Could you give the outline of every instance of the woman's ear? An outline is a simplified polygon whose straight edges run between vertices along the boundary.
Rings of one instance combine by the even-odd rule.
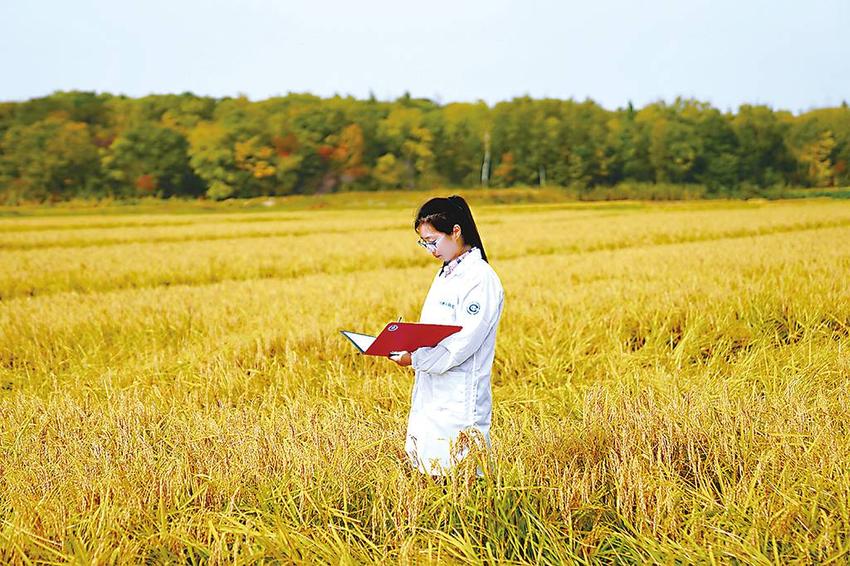
[[[462,234],[462,231],[459,225],[455,224],[453,227],[452,231],[452,235],[455,239],[459,238]]]

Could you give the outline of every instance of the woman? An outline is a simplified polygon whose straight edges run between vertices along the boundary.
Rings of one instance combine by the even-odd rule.
[[[412,366],[416,373],[405,448],[414,467],[425,473],[441,476],[467,454],[470,437],[479,432],[488,448],[492,409],[490,377],[494,357],[496,332],[503,306],[504,294],[499,278],[490,266],[469,207],[463,198],[457,195],[446,198],[433,198],[420,207],[413,226],[420,237],[419,244],[444,263],[436,275],[423,305],[420,321],[426,323],[461,325],[462,330],[448,337],[435,346],[419,348],[413,352],[393,352],[389,358],[402,366]]]

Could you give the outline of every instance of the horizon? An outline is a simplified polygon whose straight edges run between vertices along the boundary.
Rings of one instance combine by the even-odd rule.
[[[481,98],[473,100],[448,100],[436,99],[426,96],[416,96],[412,93],[405,92],[394,98],[382,98],[370,93],[364,98],[351,93],[323,95],[308,91],[291,91],[284,94],[274,94],[259,98],[240,92],[234,95],[221,95],[201,94],[193,91],[151,92],[140,95],[132,95],[120,92],[100,91],[89,89],[70,89],[66,90],[56,90],[47,94],[34,96],[24,99],[0,99],[0,104],[20,104],[61,94],[79,93],[92,94],[96,96],[110,96],[118,98],[139,99],[148,97],[189,95],[199,98],[207,98],[219,101],[244,98],[253,104],[273,99],[291,96],[311,96],[324,100],[339,98],[366,102],[373,98],[380,103],[393,103],[403,99],[407,96],[412,100],[420,100],[427,101],[439,107],[443,107],[454,104],[484,104],[491,109],[502,103],[509,103],[518,99],[571,101],[577,103],[591,102],[609,112],[614,112],[626,109],[630,103],[637,110],[656,104],[662,103],[668,106],[675,104],[678,100],[703,103],[726,114],[734,114],[743,106],[758,107],[767,107],[773,112],[787,112],[796,116],[819,110],[846,107],[850,104],[846,98],[833,105],[813,106],[800,109],[793,109],[777,107],[768,103],[742,102],[735,108],[721,107],[707,100],[679,95],[672,98],[651,100],[639,105],[630,100],[613,108],[598,101],[591,97],[581,99],[574,97],[535,96],[528,94],[514,96],[513,98],[491,102]]]

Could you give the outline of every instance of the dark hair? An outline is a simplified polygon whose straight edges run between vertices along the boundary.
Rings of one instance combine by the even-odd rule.
[[[414,229],[418,231],[419,226],[424,223],[430,224],[438,231],[447,234],[451,233],[455,225],[459,225],[465,243],[478,248],[484,261],[488,261],[481,239],[470,209],[467,203],[461,196],[453,195],[447,198],[441,197],[432,198],[421,206],[414,222]]]

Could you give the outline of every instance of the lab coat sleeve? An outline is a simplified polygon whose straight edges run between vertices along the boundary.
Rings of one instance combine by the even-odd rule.
[[[493,326],[497,323],[503,299],[503,293],[496,281],[483,280],[472,287],[464,296],[458,306],[456,323],[462,326],[462,330],[448,337],[434,347],[425,347],[415,350],[411,356],[411,364],[414,369],[432,374],[443,374],[462,364],[480,348]]]

